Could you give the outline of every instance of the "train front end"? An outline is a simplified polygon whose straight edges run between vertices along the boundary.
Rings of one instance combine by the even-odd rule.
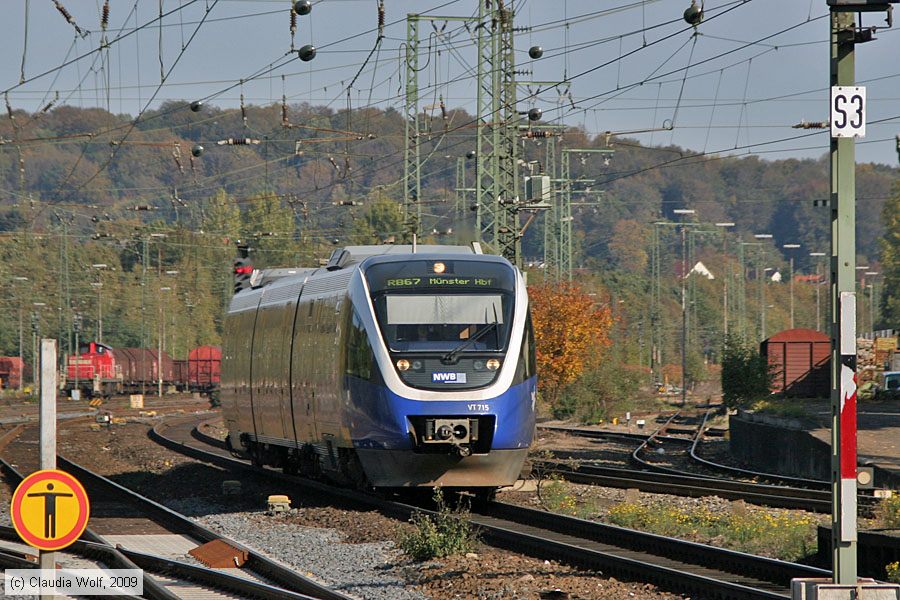
[[[351,291],[355,311],[352,327],[371,344],[371,350],[350,342],[349,353],[372,354],[375,367],[367,380],[350,392],[354,400],[350,424],[355,448],[369,482],[376,487],[440,486],[471,489],[489,489],[512,484],[517,480],[534,434],[536,387],[533,338],[525,284],[521,273],[502,257],[482,255],[455,256],[409,255],[402,257],[384,256],[367,259],[361,266],[356,293]]]

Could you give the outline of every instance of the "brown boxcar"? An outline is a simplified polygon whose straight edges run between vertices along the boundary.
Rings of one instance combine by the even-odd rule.
[[[21,385],[24,372],[24,367],[22,359],[18,357],[0,357],[0,387],[8,389],[17,388]]]
[[[174,382],[179,391],[187,389],[189,384],[189,368],[187,360],[182,360],[177,359],[173,360]]]
[[[763,341],[760,346],[761,354],[766,357],[774,378],[771,391],[794,397],[828,397],[830,393],[830,373],[829,368],[831,344],[829,336],[816,330],[798,328],[780,332]]]
[[[221,350],[220,346],[201,346],[190,351],[188,359],[189,378],[189,386],[191,390],[204,391],[218,388],[220,382]]]
[[[175,381],[173,362],[169,355],[165,352],[161,352],[162,362],[161,369],[157,357],[157,351],[140,348],[115,348],[113,351],[117,361],[121,366],[123,385],[126,391],[137,391],[150,385],[157,384],[161,377],[163,384],[170,384]]]

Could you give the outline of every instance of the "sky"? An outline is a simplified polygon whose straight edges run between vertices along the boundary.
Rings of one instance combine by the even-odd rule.
[[[102,0],[59,0],[81,30],[81,36],[55,8],[53,0],[4,0],[0,34],[0,87],[14,109],[38,110],[58,95],[57,105],[98,106],[133,115],[171,99],[201,100],[225,108],[238,107],[242,93],[246,103],[265,104],[282,101],[329,106],[337,110],[368,105],[403,110],[403,84],[407,13],[435,16],[421,24],[419,85],[422,90],[421,108],[441,103],[475,113],[475,64],[474,25],[440,19],[444,16],[471,17],[477,13],[477,0],[385,0],[384,39],[377,46],[378,0],[314,0],[311,14],[299,17],[293,48],[312,43],[318,50],[314,60],[302,63],[291,49],[289,0],[112,0],[106,37],[100,27]],[[520,85],[519,109],[542,108],[543,122],[576,125],[595,135],[609,131],[656,146],[675,144],[699,153],[757,155],[765,159],[820,157],[828,151],[828,132],[793,128],[793,124],[828,120],[828,13],[825,0],[705,0],[705,20],[694,30],[681,19],[690,0],[506,0],[516,7],[516,62],[520,81],[567,82],[562,85]],[[868,87],[867,137],[857,143],[857,161],[898,165],[895,137],[900,131],[900,21],[891,29],[879,29],[875,41],[856,46],[857,83]],[[885,25],[883,14],[871,13],[863,16],[863,25]],[[544,57],[532,61],[527,53],[531,46],[542,46]]]

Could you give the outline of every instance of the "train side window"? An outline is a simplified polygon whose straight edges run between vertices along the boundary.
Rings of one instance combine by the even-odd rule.
[[[372,370],[373,352],[360,318],[354,309],[352,319],[347,334],[347,351],[346,374],[365,380],[371,380]]]
[[[533,326],[529,309],[526,315],[525,326],[523,334],[522,343],[518,359],[517,367],[513,383],[516,384],[521,383],[535,376],[536,372],[536,365],[535,344]]]

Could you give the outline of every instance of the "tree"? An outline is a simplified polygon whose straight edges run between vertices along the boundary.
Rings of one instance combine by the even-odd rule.
[[[635,273],[645,273],[648,261],[647,247],[648,239],[648,232],[646,227],[638,221],[630,219],[620,219],[613,228],[613,235],[608,245],[611,256],[616,266],[621,269]]]
[[[767,358],[762,355],[744,339],[734,336],[729,336],[726,340],[723,352],[723,358],[721,376],[722,383],[723,401],[726,407],[733,408],[745,406],[757,399],[770,395],[774,376],[768,363]]]
[[[886,201],[882,213],[882,218],[885,229],[885,233],[880,242],[882,269],[884,279],[881,310],[882,314],[882,323],[895,327],[900,321],[900,182],[896,182],[893,187],[891,197]]]
[[[553,408],[563,388],[572,383],[583,373],[588,366],[596,364],[609,344],[609,334],[612,324],[611,312],[608,306],[598,306],[595,301],[580,285],[566,282],[550,282],[528,287],[536,342],[537,365],[542,399]]]

